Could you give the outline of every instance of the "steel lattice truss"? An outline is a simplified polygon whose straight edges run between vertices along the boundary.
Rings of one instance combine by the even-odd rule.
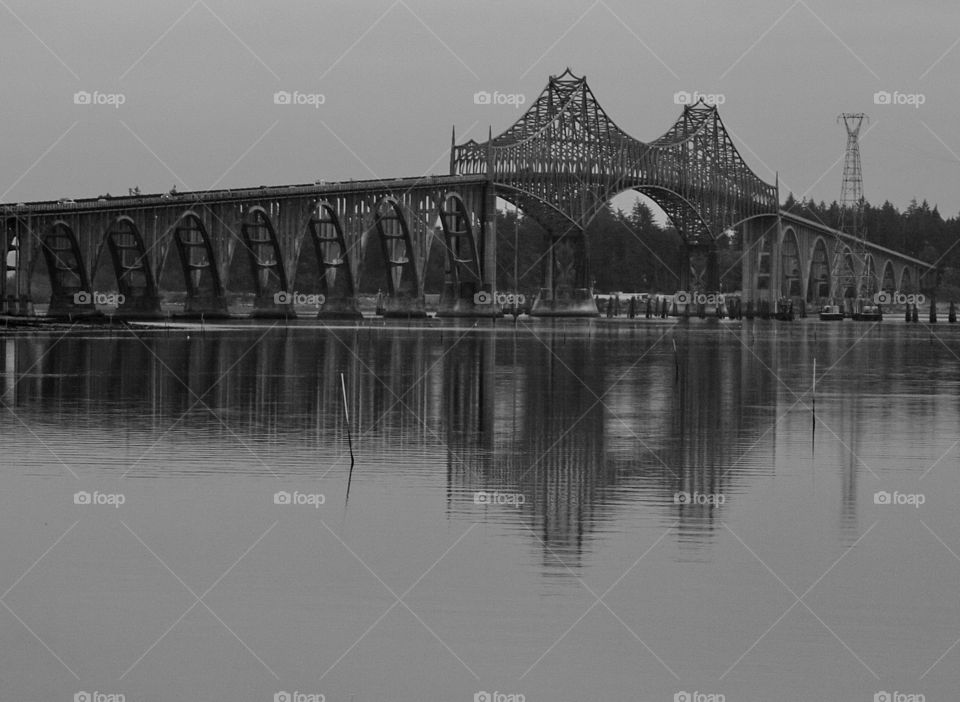
[[[689,244],[710,243],[726,229],[751,216],[779,212],[777,188],[761,180],[743,161],[727,132],[716,109],[700,101],[684,108],[683,114],[665,134],[651,143],[643,143],[624,132],[609,118],[595,98],[584,77],[576,77],[567,69],[562,75],[551,77],[547,87],[521,118],[503,133],[481,144],[473,140],[454,146],[452,165],[453,175],[485,175],[495,183],[499,195],[537,215],[553,212],[582,230],[611,197],[631,188],[645,194],[661,206]]]

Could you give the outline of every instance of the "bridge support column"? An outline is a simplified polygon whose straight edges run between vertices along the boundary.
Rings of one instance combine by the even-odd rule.
[[[742,299],[744,306],[748,302],[752,302],[755,309],[761,301],[772,305],[776,300],[775,296],[779,279],[778,259],[780,254],[779,237],[779,227],[768,219],[751,219],[743,224],[741,240],[742,251],[741,264],[742,279],[741,283]],[[770,242],[778,242],[769,247],[769,252],[764,247],[764,237]],[[761,273],[760,266],[761,257],[764,257],[766,268]]]
[[[685,245],[684,254],[684,264],[681,271],[680,280],[681,289],[691,292],[698,292],[702,293],[717,292],[719,288],[719,265],[716,247],[713,243]]]
[[[586,249],[586,238],[584,230],[577,226],[566,225],[566,231],[558,237],[550,229],[547,236],[548,250],[545,256],[544,285],[533,304],[531,311],[532,316],[559,317],[598,317],[599,313],[589,283],[589,266]]]

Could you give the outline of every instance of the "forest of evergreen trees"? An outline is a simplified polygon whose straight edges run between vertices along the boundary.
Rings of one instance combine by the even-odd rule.
[[[672,226],[659,226],[649,206],[638,200],[629,214],[615,209],[608,203],[588,228],[588,255],[596,292],[626,291],[631,292],[673,292],[677,288],[682,249],[680,237]],[[939,293],[945,299],[960,299],[960,216],[944,220],[936,207],[914,199],[903,213],[888,201],[877,207],[864,203],[863,221],[866,240],[937,265],[939,272]],[[534,290],[539,286],[542,273],[541,265],[534,265],[543,249],[543,230],[529,217],[517,219],[513,212],[502,213],[498,221],[499,247],[498,251],[500,288],[513,288],[513,235],[516,228],[519,234],[520,290]],[[840,206],[836,201],[829,205],[808,200],[798,201],[790,193],[782,209],[835,228],[840,226]],[[722,290],[740,289],[740,241],[734,236],[721,241],[719,253]]]
[[[630,212],[617,211],[609,202],[588,227],[588,256],[595,291],[599,293],[617,291],[670,293],[677,289],[682,250],[681,239],[673,227],[658,224],[649,206],[638,200]],[[870,241],[938,265],[941,299],[960,299],[960,216],[943,220],[936,206],[914,200],[903,213],[888,201],[877,207],[864,203],[865,237]],[[534,220],[509,210],[498,213],[498,287],[502,290],[515,290],[535,296],[543,277],[544,231]],[[840,206],[835,202],[829,205],[808,200],[797,201],[791,193],[783,206],[785,210],[832,227],[840,225]],[[740,243],[735,235],[722,240],[719,253],[722,290],[729,291],[740,289]],[[368,250],[361,281],[361,292],[372,293],[384,288],[384,265],[378,247],[373,246]],[[434,245],[427,267],[426,292],[435,294],[442,290],[444,275],[443,247]],[[316,281],[315,262],[303,260],[297,278],[299,287],[306,290]],[[240,271],[235,283],[242,289],[248,274]],[[517,281],[514,276],[515,240],[519,243],[516,257]]]

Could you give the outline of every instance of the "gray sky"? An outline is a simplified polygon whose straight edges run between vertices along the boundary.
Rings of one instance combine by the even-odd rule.
[[[447,173],[450,126],[456,124],[458,141],[504,131],[523,110],[509,104],[474,104],[476,91],[523,96],[529,106],[551,75],[569,68],[586,77],[605,110],[625,131],[646,142],[664,133],[681,111],[673,96],[678,91],[722,94],[721,114],[749,166],[770,183],[779,169],[783,198],[788,190],[830,201],[839,197],[845,134],[835,117],[842,111],[866,111],[872,119],[861,137],[865,196],[875,204],[887,199],[903,209],[913,196],[938,204],[945,217],[960,211],[960,90],[960,5],[954,1],[830,3],[825,0],[639,3],[622,0],[531,0],[455,2],[408,0],[242,3],[223,0],[173,0],[133,3],[93,0],[54,7],[25,0],[1,0],[0,71],[3,81],[2,202],[126,193],[135,184],[145,192],[243,186]],[[305,104],[274,104],[276,91],[299,92]],[[874,104],[876,91],[886,91],[906,104]],[[74,104],[78,90],[107,104]]]

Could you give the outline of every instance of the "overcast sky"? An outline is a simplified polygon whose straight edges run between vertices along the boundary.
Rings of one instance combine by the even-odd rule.
[[[694,91],[722,96],[721,114],[745,160],[766,181],[780,173],[781,190],[829,201],[839,197],[845,134],[835,117],[842,111],[862,111],[871,115],[862,137],[864,192],[873,204],[888,199],[903,209],[913,196],[938,205],[945,217],[960,212],[960,4],[953,0],[904,3],[812,0],[640,3],[629,0],[515,0],[509,1],[373,0],[252,3],[221,0],[138,2],[91,0],[58,7],[26,0],[0,0],[0,72],[3,80],[1,201],[10,202],[125,193],[136,184],[145,192],[292,183],[447,173],[450,127],[456,124],[458,141],[506,130],[523,108],[508,103],[531,103],[549,78],[568,67],[586,78],[606,111],[629,134],[648,142],[663,133],[682,111],[673,94]],[[501,104],[475,104],[477,91],[524,96]],[[302,104],[275,104],[276,91],[298,92]],[[892,104],[874,104],[877,91],[889,91]],[[77,92],[91,93],[90,104],[75,104]]]

